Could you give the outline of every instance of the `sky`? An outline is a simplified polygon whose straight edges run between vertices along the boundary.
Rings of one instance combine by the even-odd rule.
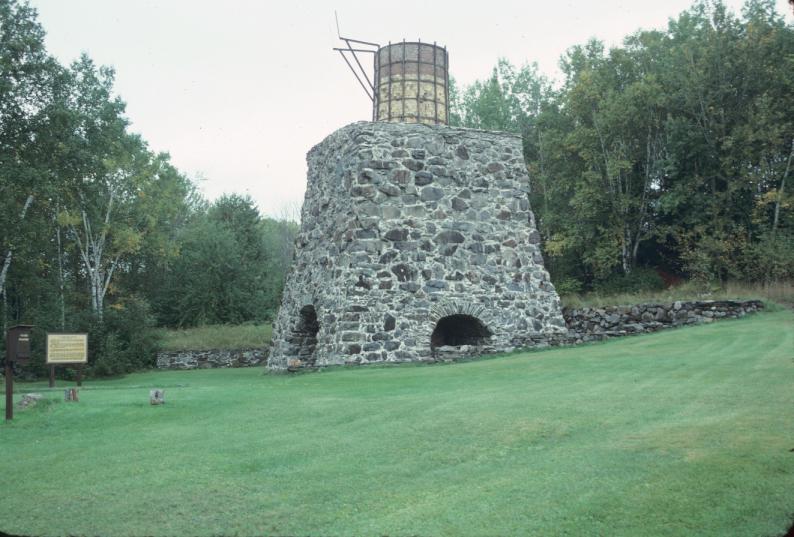
[[[225,193],[250,194],[264,215],[294,218],[303,199],[306,182],[305,153],[335,130],[352,122],[371,119],[371,102],[337,52],[336,11],[343,36],[384,44],[404,39],[438,43],[448,48],[451,74],[461,87],[488,76],[500,56],[517,65],[536,62],[541,72],[559,80],[558,60],[567,48],[595,37],[614,47],[637,29],[664,29],[669,19],[691,6],[690,0],[516,1],[490,0],[486,2],[403,0],[399,2],[224,0],[30,0],[47,34],[47,50],[66,65],[85,52],[96,62],[116,69],[116,91],[126,103],[132,131],[141,134],[152,150],[168,152],[174,165],[193,180],[210,201]],[[777,10],[793,20],[787,0],[776,0]],[[742,0],[725,1],[733,11],[740,11]]]

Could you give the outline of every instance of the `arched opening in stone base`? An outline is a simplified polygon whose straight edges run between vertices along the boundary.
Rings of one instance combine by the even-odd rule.
[[[300,362],[292,364],[297,367],[309,365],[313,365],[315,361],[314,355],[317,343],[317,335],[320,327],[317,317],[316,311],[314,305],[305,305],[299,312],[299,317],[290,337],[290,342],[296,348],[295,357],[289,361],[296,360]]]
[[[440,318],[437,323],[431,335],[431,349],[446,346],[460,346],[464,345],[475,346],[484,344],[493,334],[484,323],[474,316],[463,314],[454,314]]]

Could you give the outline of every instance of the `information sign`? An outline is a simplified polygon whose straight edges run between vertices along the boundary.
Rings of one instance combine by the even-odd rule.
[[[66,364],[78,364],[87,362],[88,334],[83,334],[47,333],[46,358],[46,363],[51,365]]]

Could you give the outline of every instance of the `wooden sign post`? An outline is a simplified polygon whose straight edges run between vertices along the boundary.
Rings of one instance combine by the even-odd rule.
[[[13,419],[13,369],[12,362],[16,362],[22,365],[28,364],[31,354],[30,346],[32,325],[17,325],[8,329],[6,335],[5,377],[6,406],[5,404],[5,419],[9,421]]]
[[[77,385],[81,387],[82,379],[82,367],[87,361],[88,339],[88,334],[82,333],[47,333],[46,358],[46,362],[50,369],[49,374],[49,386],[54,388],[54,369],[56,365],[77,365]]]

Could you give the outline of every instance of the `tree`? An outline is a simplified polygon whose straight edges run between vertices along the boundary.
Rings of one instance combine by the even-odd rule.
[[[0,292],[5,298],[7,277],[16,250],[21,245],[20,232],[30,216],[34,202],[46,189],[49,175],[40,158],[45,152],[38,140],[48,126],[47,108],[52,98],[54,83],[59,73],[59,66],[46,52],[43,41],[44,31],[37,21],[35,11],[28,4],[10,0],[0,0],[0,204],[0,253],[3,257],[0,266]]]
[[[565,281],[572,289],[631,274],[638,266],[649,265],[706,279],[750,276],[749,258],[763,264],[787,263],[776,253],[786,246],[792,225],[792,198],[787,184],[794,137],[794,74],[790,59],[794,54],[794,32],[775,11],[773,0],[748,0],[741,19],[728,11],[722,1],[698,2],[670,22],[666,31],[640,31],[625,38],[623,45],[608,50],[597,40],[571,47],[561,60],[565,80],[556,92],[530,67],[517,70],[501,59],[490,77],[463,90],[462,121],[465,126],[522,132],[532,191],[529,198],[544,240],[547,264],[556,282]],[[779,245],[773,245],[775,233],[783,236]],[[777,256],[764,261],[757,256]]]
[[[536,64],[525,65],[517,69],[505,59],[500,59],[489,78],[483,81],[477,81],[464,90],[459,108],[460,124],[467,127],[514,132],[523,132],[538,114],[552,92],[549,81],[539,73]]]
[[[168,154],[153,155],[141,138],[128,132],[123,100],[113,95],[113,69],[98,67],[85,55],[66,69],[48,55],[43,44],[44,33],[32,8],[24,1],[0,0],[0,217],[0,289],[3,317],[36,322],[37,330],[77,330],[90,332],[90,370],[98,374],[120,373],[152,363],[154,339],[147,300],[156,297],[178,253],[177,240],[194,213],[206,210],[189,181],[169,163]]]
[[[106,68],[97,69],[89,58],[84,55],[70,68],[71,90],[65,97],[71,136],[63,143],[68,148],[65,156],[70,166],[60,171],[63,188],[62,208],[57,222],[67,230],[67,237],[75,243],[88,281],[92,312],[101,320],[104,310],[104,300],[114,273],[124,256],[137,251],[141,244],[140,230],[136,229],[133,208],[145,178],[139,173],[146,153],[140,140],[126,133],[127,122],[123,116],[124,104],[120,99],[112,97],[113,71]]]
[[[89,58],[84,56],[71,67],[71,92],[66,95],[65,112],[71,136],[61,142],[65,148],[63,159],[69,164],[61,170],[62,192],[59,204],[58,222],[66,231],[66,238],[74,243],[87,279],[91,309],[100,320],[103,316],[106,296],[118,270],[130,272],[136,256],[155,253],[164,261],[175,254],[174,233],[170,228],[184,211],[185,201],[191,189],[187,181],[169,164],[167,155],[153,155],[139,137],[128,133],[123,101],[112,96],[113,72],[106,68],[96,68]]]
[[[278,305],[285,275],[291,261],[291,249],[285,246],[289,236],[294,237],[295,224],[261,217],[250,196],[226,195],[218,199],[202,214],[198,214],[179,239],[180,252],[169,271],[161,300],[156,303],[161,322],[174,326],[193,326],[201,324],[238,323],[252,321],[263,321],[273,314]]]

